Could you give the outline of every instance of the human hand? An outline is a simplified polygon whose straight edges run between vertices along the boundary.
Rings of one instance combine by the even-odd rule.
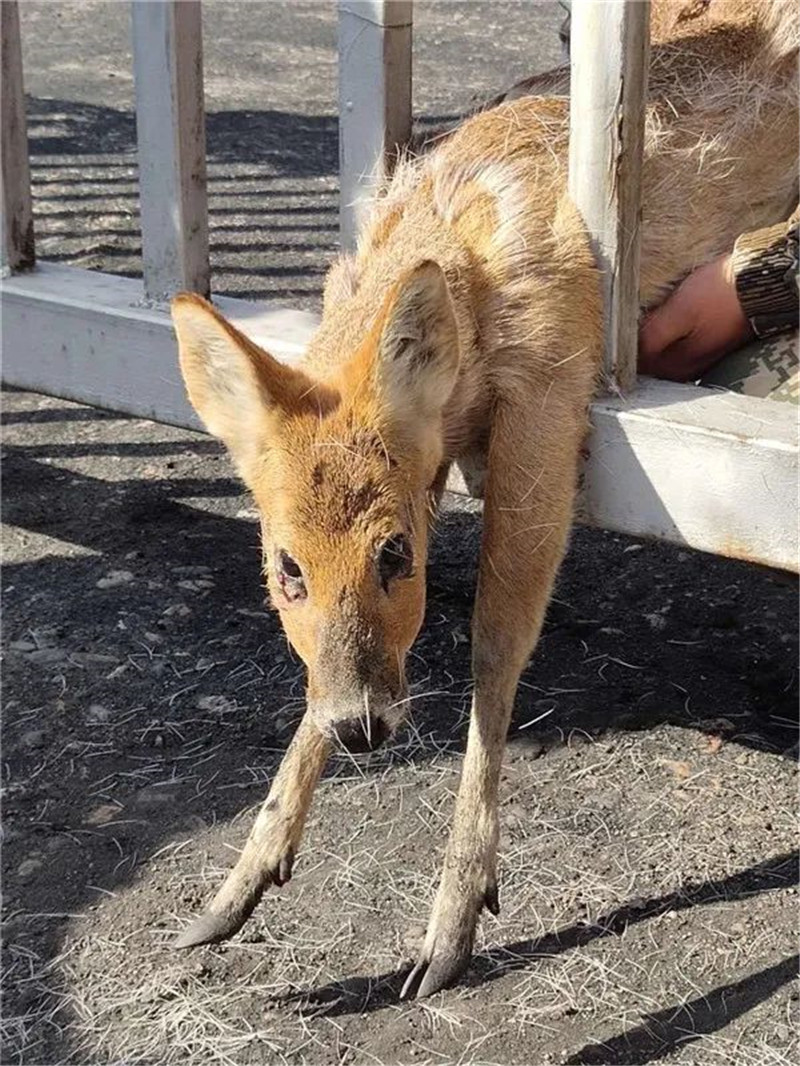
[[[667,299],[664,303],[647,315],[640,327],[638,369],[640,373],[675,381],[690,381],[699,377],[723,356],[739,347],[751,337],[752,330],[738,300],[730,255],[723,255],[693,271]]]

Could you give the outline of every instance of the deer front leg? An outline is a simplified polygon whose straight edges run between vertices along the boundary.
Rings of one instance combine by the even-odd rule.
[[[511,703],[490,688],[475,687],[468,741],[453,823],[446,850],[441,878],[420,959],[405,982],[400,998],[409,998],[414,992],[419,999],[452,984],[465,969],[471,956],[478,916],[485,905],[494,914],[499,914],[499,906],[495,863],[498,838],[497,787]]]
[[[238,861],[206,911],[191,923],[176,939],[174,947],[183,948],[222,941],[235,934],[248,918],[270,884],[281,886],[290,879],[294,860],[314,791],[331,749],[331,742],[321,734],[306,716],[302,719],[280,766],[268,795]]]
[[[529,412],[540,408],[535,399],[523,412],[498,411],[491,438],[487,476],[481,561],[473,624],[473,662],[474,692],[466,752],[441,879],[421,956],[400,995],[423,997],[452,984],[469,964],[479,914],[484,906],[497,915],[499,911],[496,874],[496,854],[498,839],[498,786],[507,730],[519,677],[538,638],[557,568],[563,555],[571,518],[579,440],[584,420],[582,409],[575,409],[575,427],[559,425],[544,416],[533,430]]]

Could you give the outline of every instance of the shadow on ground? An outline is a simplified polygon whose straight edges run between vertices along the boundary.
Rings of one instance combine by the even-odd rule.
[[[299,306],[314,306],[322,296],[322,280],[338,244],[338,118],[334,115],[313,115],[277,110],[211,110],[206,117],[208,156],[210,249],[214,291],[237,297],[288,300]],[[48,261],[141,277],[141,241],[136,155],[136,122],[132,111],[97,104],[29,96],[27,102],[38,255]],[[455,115],[434,115],[419,119],[420,131],[452,123]]]
[[[678,891],[650,900],[638,900],[616,909],[591,924],[581,923],[537,939],[519,940],[483,953],[476,958],[465,982],[471,985],[482,985],[496,980],[515,970],[527,969],[544,959],[583,947],[600,937],[621,936],[631,926],[664,915],[709,903],[751,899],[762,893],[797,885],[799,851],[774,856],[755,866],[719,880],[683,885]],[[299,990],[284,998],[282,1002],[298,1004],[318,1017],[373,1013],[397,1000],[408,970],[393,970],[385,973],[337,981],[321,988]],[[719,1026],[712,1023],[718,1015],[720,1025],[731,1019],[725,1015],[724,995],[714,1010],[708,1002],[707,1021],[700,1030],[709,1033]],[[767,972],[781,975],[780,985],[790,980],[797,972],[797,957]],[[612,1047],[603,1044],[608,1059],[587,1059],[588,1063],[647,1062],[651,1060],[612,1057]],[[777,985],[772,981],[765,981],[762,1000],[771,995]],[[658,1044],[658,1054],[665,1054],[669,1050],[667,1037],[663,1036]],[[752,997],[742,999],[742,1010],[747,1010],[755,1003]],[[758,984],[757,975],[740,984],[753,986]],[[635,1040],[630,1049],[641,1044],[641,1040]],[[625,1043],[623,1037],[616,1043]]]

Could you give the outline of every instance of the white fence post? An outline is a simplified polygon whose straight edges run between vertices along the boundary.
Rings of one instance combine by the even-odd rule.
[[[18,6],[16,0],[4,0],[0,4],[0,58],[2,78],[0,104],[2,111],[0,119],[2,162],[0,183],[2,187],[1,199],[0,229],[2,233],[0,267],[3,275],[33,267],[35,259],[31,193]]]
[[[604,276],[606,319],[606,369],[610,382],[625,391],[635,383],[639,292],[641,174],[649,55],[649,0],[572,0],[571,43],[569,190],[589,229]]]
[[[387,173],[396,147],[409,141],[411,126],[412,0],[339,0],[339,142],[340,182],[340,235],[343,249],[352,249],[375,187]]]
[[[201,0],[132,0],[132,20],[144,279],[145,293],[149,299],[162,300],[180,290],[190,290],[208,295],[210,284],[207,203],[205,124],[203,92]]]

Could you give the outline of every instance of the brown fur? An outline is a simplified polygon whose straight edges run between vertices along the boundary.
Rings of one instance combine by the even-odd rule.
[[[185,945],[226,937],[240,927],[268,883],[286,879],[314,786],[332,744],[356,724],[372,739],[396,726],[405,704],[404,660],[423,620],[429,520],[451,461],[484,452],[487,470],[481,562],[473,623],[474,700],[467,748],[444,870],[423,953],[407,989],[424,995],[455,979],[468,960],[479,911],[496,905],[497,788],[504,741],[520,672],[535,645],[570,526],[581,442],[603,348],[600,280],[580,217],[567,196],[568,98],[512,94],[512,98],[473,117],[424,156],[402,159],[363,232],[356,255],[334,264],[326,286],[324,316],[299,371],[286,369],[261,352],[198,297],[179,296],[173,308],[188,395],[209,428],[226,442],[261,511],[266,579],[289,638],[308,666],[308,711],[240,860],[206,914],[180,940]],[[654,5],[654,40],[644,166],[641,302],[650,305],[691,269],[730,247],[739,232],[781,219],[797,195],[796,43],[789,4],[713,2]],[[386,544],[403,535],[414,561],[400,577],[382,577]],[[286,553],[303,574],[285,576]],[[555,92],[560,75],[550,75],[547,92]]]

